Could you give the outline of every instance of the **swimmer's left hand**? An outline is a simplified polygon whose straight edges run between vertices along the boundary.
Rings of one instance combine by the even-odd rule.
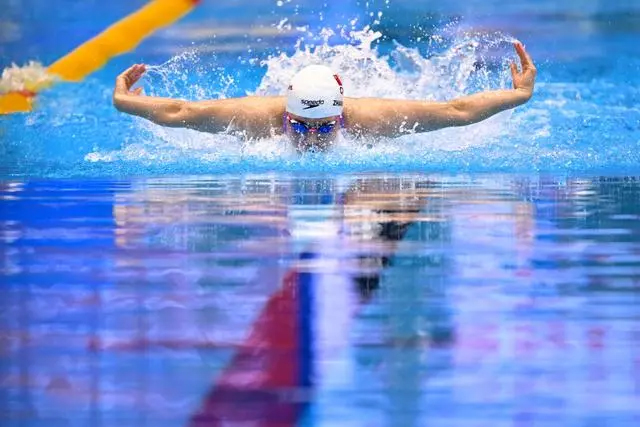
[[[510,65],[513,81],[513,85],[514,89],[522,93],[526,98],[526,100],[530,99],[533,93],[537,71],[535,66],[530,56],[526,51],[523,44],[519,42],[513,43],[520,60],[522,71],[518,71],[518,67],[514,62]]]

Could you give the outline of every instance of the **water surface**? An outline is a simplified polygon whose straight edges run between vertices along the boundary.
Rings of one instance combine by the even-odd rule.
[[[84,180],[4,181],[0,195],[0,226],[4,261],[0,273],[1,398],[3,425],[219,425],[471,425],[637,425],[640,377],[638,299],[640,187],[636,178],[428,175],[386,174],[312,177],[260,175],[240,177],[192,176],[127,180]]]

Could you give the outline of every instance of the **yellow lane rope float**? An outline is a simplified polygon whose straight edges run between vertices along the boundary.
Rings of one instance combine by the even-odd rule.
[[[161,28],[170,25],[188,13],[198,4],[199,0],[151,0],[147,5],[114,24],[98,35],[84,43],[45,69],[37,63],[31,63],[24,67],[13,66],[4,70],[0,82],[0,114],[6,114],[31,111],[36,93],[52,85],[56,79],[74,82],[80,81],[90,74],[101,68],[113,57],[127,52],[135,48],[142,40]]]

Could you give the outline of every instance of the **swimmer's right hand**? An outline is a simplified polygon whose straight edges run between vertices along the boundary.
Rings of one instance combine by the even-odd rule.
[[[114,92],[114,97],[117,95],[132,95],[139,96],[142,92],[142,88],[137,88],[131,91],[131,87],[135,84],[146,71],[146,66],[143,64],[135,64],[126,70],[117,77]]]

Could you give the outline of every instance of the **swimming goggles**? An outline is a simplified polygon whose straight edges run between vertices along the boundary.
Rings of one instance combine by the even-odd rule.
[[[292,129],[297,133],[302,134],[306,134],[310,132],[316,132],[319,134],[327,134],[333,131],[337,123],[335,120],[313,127],[303,122],[294,119],[288,116],[287,118]]]

